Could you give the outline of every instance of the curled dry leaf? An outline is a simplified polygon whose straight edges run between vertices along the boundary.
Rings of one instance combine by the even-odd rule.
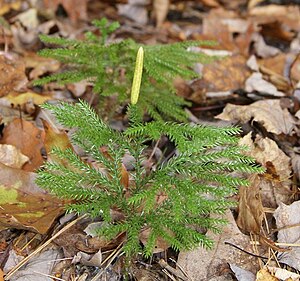
[[[249,15],[253,17],[254,17],[256,22],[262,24],[268,23],[272,23],[277,21],[281,23],[285,26],[285,29],[299,30],[300,26],[300,11],[298,6],[296,5],[267,5],[262,6],[258,6],[253,8],[249,10]]]
[[[234,55],[214,62],[204,66],[202,78],[194,82],[192,85],[194,92],[188,99],[189,99],[195,102],[201,102],[206,92],[220,92],[229,91],[242,88],[244,87],[244,83],[250,73],[246,64],[246,60],[243,56],[239,55]]]
[[[295,127],[295,122],[292,116],[287,109],[282,109],[280,105],[280,100],[261,100],[248,105],[243,106],[239,105],[227,104],[222,113],[215,117],[227,121],[232,121],[244,123],[254,120],[264,126],[267,131],[275,134],[279,134],[283,133],[288,135],[292,133],[292,132]]]
[[[291,172],[291,161],[289,157],[282,151],[274,141],[268,138],[262,138],[261,136],[257,136],[254,142],[251,138],[251,132],[244,137],[240,140],[239,144],[249,147],[249,151],[246,152],[248,155],[254,157],[260,164],[266,168],[267,172],[260,177],[260,186],[262,201],[264,207],[276,208],[280,202],[289,203],[291,200],[291,187],[292,183],[290,179]]]
[[[45,191],[39,188],[35,183],[36,176],[34,173],[12,168],[0,163],[0,176],[1,180],[0,189],[0,229],[11,228],[25,229],[44,234],[48,231],[54,221],[63,211],[64,202],[52,196]]]
[[[257,72],[254,72],[246,81],[245,86],[245,90],[248,92],[254,92],[252,91],[262,92],[265,94],[272,96],[282,97],[286,95],[285,94],[277,90],[277,89],[274,85],[263,79],[263,77],[261,73]]]
[[[250,186],[241,186],[239,189],[239,202],[238,211],[237,224],[242,231],[248,234],[248,233],[259,234],[261,228],[263,217],[263,208],[260,193],[260,184],[261,180],[259,175],[253,175],[249,177]]]
[[[10,144],[18,148],[25,155],[29,158],[29,162],[26,163],[23,167],[24,170],[29,171],[33,171],[40,167],[44,161],[40,151],[43,147],[42,136],[42,131],[37,128],[34,124],[28,121],[22,119],[16,118],[9,125],[4,128],[3,133],[3,137],[0,141],[1,144]]]
[[[4,144],[0,144],[0,162],[4,164],[13,168],[17,168],[21,169],[24,164],[29,161],[29,158],[23,154],[22,154],[20,150],[15,147],[11,145]]]
[[[50,73],[55,72],[60,69],[60,62],[56,61],[56,60],[44,57],[38,56],[37,54],[33,53],[26,53],[26,56],[24,57],[24,61],[26,69],[31,69],[31,70],[29,74],[29,78],[33,80],[38,78],[46,73]]]

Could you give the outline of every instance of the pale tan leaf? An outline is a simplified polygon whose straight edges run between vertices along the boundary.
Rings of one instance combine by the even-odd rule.
[[[292,281],[296,281],[300,280],[300,275],[296,273],[292,272],[282,268],[268,266],[267,269],[268,267],[269,272],[271,272],[275,277],[281,279],[279,280]]]
[[[248,155],[254,157],[256,161],[266,168],[266,173],[260,176],[260,191],[262,202],[264,207],[276,208],[279,203],[283,202],[287,204],[291,201],[291,183],[290,177],[292,172],[291,167],[291,160],[278,146],[275,141],[268,138],[263,138],[259,136],[253,141],[251,137],[251,132],[240,140],[239,144],[244,145],[249,147],[249,151],[246,152]]]
[[[253,91],[261,92],[265,93],[267,95],[281,97],[285,96],[286,95],[282,92],[278,91],[276,87],[271,83],[263,79],[263,75],[261,73],[257,72],[255,72],[246,80],[245,85],[245,90],[248,92],[255,92]]]
[[[0,144],[0,162],[4,164],[13,168],[17,168],[21,169],[24,164],[29,161],[29,158],[25,155],[21,153],[21,151],[14,146],[10,145],[2,144]]]
[[[25,29],[35,29],[37,28],[39,24],[38,13],[37,9],[33,8],[31,8],[19,14],[15,17],[15,19],[20,21],[23,26],[27,28]]]
[[[227,121],[233,121],[243,123],[249,122],[251,120],[255,121],[259,123],[264,126],[267,131],[276,134],[291,134],[295,126],[295,122],[292,116],[287,109],[282,109],[280,105],[280,100],[261,100],[248,105],[243,106],[239,105],[227,104],[222,113],[215,117]]]
[[[156,25],[157,27],[161,27],[166,18],[169,9],[170,1],[168,0],[154,0],[153,3],[153,7],[156,18]]]

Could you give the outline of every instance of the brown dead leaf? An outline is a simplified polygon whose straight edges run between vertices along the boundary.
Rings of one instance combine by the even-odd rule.
[[[255,21],[259,24],[264,24],[268,23],[277,22],[275,21],[282,23],[285,27],[285,29],[298,30],[299,32],[300,24],[300,11],[298,5],[268,5],[264,6],[260,6],[254,7],[249,10],[249,15],[253,17]]]
[[[295,32],[293,31],[287,30],[286,26],[284,26],[281,22],[275,21],[276,22],[272,22],[264,24],[261,25],[261,32],[260,32],[263,36],[264,38],[268,38],[269,40],[278,41],[286,41],[286,43],[288,43],[292,41],[295,36]]]
[[[259,234],[260,232],[264,213],[260,193],[260,184],[261,180],[259,175],[253,175],[249,177],[250,186],[241,186],[239,189],[239,202],[238,211],[237,224],[242,231],[248,234],[248,233]]]
[[[1,180],[0,189],[0,228],[14,228],[25,229],[45,234],[51,226],[54,221],[63,211],[64,202],[50,195],[44,190],[40,189],[35,183],[35,179],[36,175],[34,173],[12,168],[0,163],[0,176]]]
[[[50,9],[55,12],[60,4],[65,10],[73,23],[77,23],[79,19],[80,20],[86,20],[88,19],[87,12],[87,0],[43,0],[46,9]]]
[[[162,237],[158,237],[156,240],[154,250],[153,248],[153,253],[159,253],[164,251],[168,249],[170,246]],[[150,234],[151,234],[151,230],[152,231],[150,227],[146,227],[140,232],[139,237],[140,240],[143,245],[146,245]]]
[[[7,94],[12,91],[18,91],[22,89],[26,84],[28,82],[27,78],[25,74],[25,66],[23,62],[19,59],[15,57],[11,56],[7,54],[1,54],[0,52],[0,97],[1,97]]]
[[[238,18],[237,14],[232,11],[227,11],[221,8],[219,9],[213,9],[204,17],[203,22],[203,27],[202,27],[204,35],[209,36],[206,39],[216,40],[219,44],[218,48],[232,51],[235,49],[235,45],[230,28],[226,22],[226,21]],[[206,38],[194,38],[197,39],[204,39]],[[218,28],[214,27],[218,26]]]
[[[4,144],[0,144],[0,162],[4,164],[13,168],[17,168],[21,169],[24,164],[29,161],[29,158],[23,154],[22,154],[20,150],[15,147],[11,145]]]
[[[233,121],[237,122],[244,123],[251,121],[255,121],[263,125],[268,132],[276,134],[284,134],[288,135],[292,133],[295,127],[295,122],[292,116],[287,109],[282,109],[280,105],[280,100],[273,100],[262,100],[255,102],[250,105],[245,105],[243,106],[239,105],[227,104],[222,113],[215,117],[227,121]]]
[[[246,60],[243,56],[239,55],[235,55],[233,56],[224,58],[224,59],[216,61],[208,65],[204,66],[202,78],[196,81],[192,85],[193,90],[194,88],[194,93],[188,98],[196,103],[202,101],[204,96],[206,92],[220,92],[229,91],[237,89],[243,88],[245,81],[250,74],[250,72],[246,64]]]
[[[42,135],[42,131],[40,130],[34,125],[31,122],[17,118],[15,118],[9,125],[4,128],[3,133],[3,137],[0,141],[1,144],[10,144],[18,148],[25,155],[29,158],[29,162],[24,165],[23,169],[27,171],[33,171],[40,167],[44,161],[41,154],[41,149],[43,148]]]
[[[289,69],[292,63],[295,58],[295,55],[291,54],[279,54],[279,55],[272,57],[267,58],[258,60],[259,68],[260,70],[263,74],[268,76],[268,80],[272,82],[277,88],[281,90],[286,91],[290,90],[290,85],[288,80],[285,76]],[[294,75],[293,70],[292,71],[292,77],[296,82],[300,79],[297,80],[297,76]],[[300,74],[299,76],[298,78],[300,78]],[[277,82],[280,81],[280,83]]]
[[[258,72],[253,72],[250,77],[246,80],[245,85],[245,90],[248,92],[255,92],[255,91],[264,93],[266,95],[278,97],[283,97],[286,95],[282,92],[278,91],[276,87],[271,83],[263,79],[263,75],[262,74]]]
[[[262,59],[258,59],[257,61],[259,65],[259,66],[263,66],[266,68],[270,69],[274,72],[280,75],[283,75],[285,70],[286,65],[287,63],[288,55],[282,53],[278,55],[273,57]]]
[[[73,149],[68,136],[65,132],[53,127],[48,121],[44,120],[42,120],[45,132],[44,141],[45,148],[48,155],[49,155],[51,151],[55,148],[58,148],[62,150],[65,150],[69,148]],[[53,156],[51,156],[52,161],[53,160]],[[57,158],[55,161],[59,161]]]
[[[210,48],[217,49],[223,49],[231,51],[235,54],[242,54],[248,56],[253,33],[257,30],[257,26],[251,21],[247,19],[240,17],[236,12],[225,10],[220,8],[218,9],[212,9],[208,14],[204,16],[203,23],[203,31],[201,35],[197,38],[198,35],[196,35],[196,39],[204,39],[214,40],[218,42],[217,46],[213,46]],[[218,26],[218,28],[214,27]]]
[[[251,138],[251,132],[240,140],[239,144],[249,147],[249,149],[246,153],[256,159],[256,161],[266,168],[266,173],[260,176],[260,186],[262,202],[264,207],[276,208],[280,202],[287,204],[291,203],[291,187],[292,183],[290,177],[292,172],[291,169],[291,160],[278,146],[275,141],[268,138],[263,138],[258,135],[254,141]]]
[[[16,11],[20,9],[22,4],[22,1],[20,0],[11,0],[13,1],[0,0],[0,16],[2,16],[11,11],[12,10],[16,10]]]
[[[50,73],[55,72],[60,69],[60,62],[57,61],[53,59],[39,56],[35,53],[29,52],[24,57],[24,61],[26,69],[31,69],[30,73],[29,74],[29,78],[33,80],[38,78],[46,73]]]

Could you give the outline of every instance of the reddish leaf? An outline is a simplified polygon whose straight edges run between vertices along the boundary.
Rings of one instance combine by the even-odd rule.
[[[43,148],[42,135],[42,131],[38,129],[35,125],[28,121],[22,119],[16,118],[6,127],[4,128],[3,133],[3,137],[0,141],[1,144],[10,144],[16,147],[21,150],[21,152],[29,158],[29,162],[24,165],[23,169],[27,171],[33,171],[40,167],[44,161],[41,154],[41,149]]]
[[[45,131],[44,143],[47,154],[49,154],[55,147],[61,149],[61,150],[65,150],[68,148],[72,148],[69,138],[65,132],[63,131],[59,131],[51,126],[50,123],[45,120],[42,120],[42,121]]]
[[[239,200],[237,224],[242,231],[249,233],[259,234],[260,232],[263,216],[263,208],[259,188],[260,182],[260,178],[258,175],[254,175],[249,178],[251,184],[248,186],[241,186],[239,190],[239,195],[240,199]]]

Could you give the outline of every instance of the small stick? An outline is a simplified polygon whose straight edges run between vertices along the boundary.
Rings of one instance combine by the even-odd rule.
[[[122,247],[123,243],[120,243],[117,248],[116,248],[114,252],[113,252],[103,261],[101,265],[102,265],[107,261],[110,259],[110,260],[105,267],[98,272],[93,278],[91,281],[97,281],[101,275],[102,275],[112,262],[118,254],[122,251]]]
[[[47,274],[35,271],[33,271],[34,273],[39,274],[46,277],[49,277],[56,280],[61,281],[67,281],[65,279],[59,278],[52,275]]]
[[[192,280],[191,276],[190,278],[186,271],[182,268],[182,266],[177,263],[174,259],[170,258],[170,260],[176,264],[176,268],[177,266],[185,276],[190,280]]]
[[[265,260],[269,260],[269,258],[267,257],[262,256],[258,255],[255,254],[247,251],[241,248],[236,245],[233,244],[229,242],[224,242],[224,244],[229,245],[249,255],[254,257],[263,259]]]
[[[169,265],[165,260],[161,259],[160,259],[158,263],[159,263],[160,266],[164,269],[168,271],[172,274],[185,281],[186,281],[190,280],[185,276],[181,273],[183,272],[177,270]]]

